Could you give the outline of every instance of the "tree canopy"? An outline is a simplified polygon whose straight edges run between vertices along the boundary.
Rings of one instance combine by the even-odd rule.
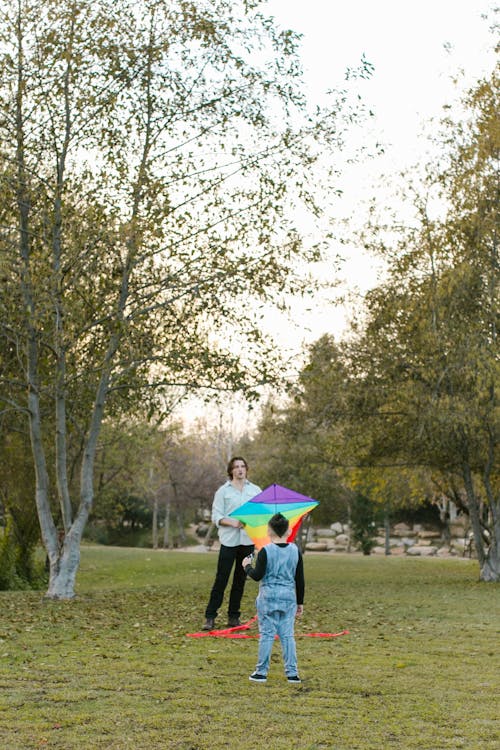
[[[1,328],[0,393],[3,417],[22,414],[28,426],[33,458],[37,512],[50,564],[49,597],[73,597],[80,541],[93,501],[95,457],[104,416],[130,413],[138,404],[152,415],[168,414],[173,404],[190,389],[252,389],[273,377],[269,347],[258,330],[259,306],[277,292],[300,291],[306,281],[294,269],[294,258],[317,258],[318,248],[303,244],[295,220],[301,206],[316,216],[321,209],[312,175],[323,153],[341,147],[345,124],[355,117],[344,90],[333,95],[329,108],[309,110],[302,86],[296,33],[278,28],[262,14],[260,1],[117,0],[13,0],[3,3],[0,18],[0,54]],[[246,343],[242,351],[233,345],[237,336]],[[64,545],[59,544],[58,524],[64,529]]]
[[[324,337],[311,346],[294,396],[278,417],[262,422],[262,434],[288,434],[278,460],[281,467],[294,462],[294,452],[300,452],[301,461],[296,463],[314,487],[317,461],[333,470],[343,488],[368,494],[379,503],[414,502],[416,498],[439,500],[445,491],[470,516],[482,581],[500,580],[500,484],[498,323],[499,309],[498,283],[499,131],[498,73],[496,69],[489,79],[480,82],[466,97],[464,118],[458,122],[447,119],[439,137],[440,159],[428,166],[418,191],[413,191],[413,177],[407,174],[407,193],[412,196],[416,223],[407,227],[397,215],[394,225],[373,220],[362,237],[367,248],[383,256],[388,266],[385,280],[368,293],[350,336],[338,345],[331,337]],[[430,212],[430,196],[440,211]]]

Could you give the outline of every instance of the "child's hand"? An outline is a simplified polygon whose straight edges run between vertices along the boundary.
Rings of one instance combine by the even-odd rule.
[[[301,617],[303,613],[303,605],[297,605],[296,616],[297,617]]]
[[[253,560],[252,555],[249,555],[243,559],[242,564],[243,568],[246,568],[246,566],[251,565]]]

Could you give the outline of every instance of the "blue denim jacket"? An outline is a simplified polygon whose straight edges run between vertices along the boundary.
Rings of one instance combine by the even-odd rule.
[[[295,577],[299,556],[299,551],[297,545],[289,543],[285,547],[272,543],[265,546],[267,560],[266,571],[260,583],[258,598],[259,606],[264,606],[268,609],[279,609],[281,605],[289,604],[296,601],[296,588]]]

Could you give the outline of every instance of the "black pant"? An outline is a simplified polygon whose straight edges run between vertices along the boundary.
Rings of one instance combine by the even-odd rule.
[[[254,545],[241,545],[233,547],[221,545],[219,553],[216,576],[211,592],[209,602],[206,609],[205,616],[208,618],[215,618],[222,603],[226,587],[234,564],[235,566],[229,601],[228,612],[228,618],[238,618],[240,615],[240,605],[244,590],[246,575],[241,564],[243,559],[248,555],[252,553],[254,549]]]

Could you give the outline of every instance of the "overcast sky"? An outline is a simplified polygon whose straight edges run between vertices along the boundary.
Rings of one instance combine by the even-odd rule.
[[[332,0],[268,0],[267,9],[280,25],[303,33],[301,56],[311,97],[318,100],[328,88],[343,87],[346,67],[356,67],[363,55],[374,67],[373,77],[362,86],[362,99],[375,112],[366,134],[367,140],[383,142],[385,149],[385,156],[346,171],[340,185],[346,195],[338,204],[339,219],[353,211],[362,216],[362,202],[376,193],[375,185],[382,174],[396,173],[424,159],[429,145],[422,132],[431,119],[441,117],[443,105],[458,99],[458,91],[469,87],[492,70],[495,57],[493,48],[496,37],[489,30],[493,19],[493,0],[351,0],[344,2]],[[327,330],[342,336],[348,315],[346,308],[326,309],[319,303],[306,312],[298,303],[294,318],[300,322],[300,334],[280,316],[270,312],[268,323],[271,332],[275,328],[284,347],[299,348],[301,342],[314,340]],[[358,289],[362,292],[375,283],[377,264],[352,247],[341,270],[342,290]],[[459,89],[452,81],[461,71],[463,75]]]
[[[305,0],[268,0],[267,9],[282,26],[291,28],[303,34],[302,55],[308,83],[318,96],[326,89],[342,82],[345,69],[356,65],[363,54],[374,65],[375,71],[365,94],[375,108],[378,124],[392,142],[398,158],[405,159],[413,147],[420,122],[436,114],[453,92],[451,79],[462,67],[468,84],[492,69],[494,36],[489,32],[489,23],[482,18],[494,5],[493,0],[372,0]]]

